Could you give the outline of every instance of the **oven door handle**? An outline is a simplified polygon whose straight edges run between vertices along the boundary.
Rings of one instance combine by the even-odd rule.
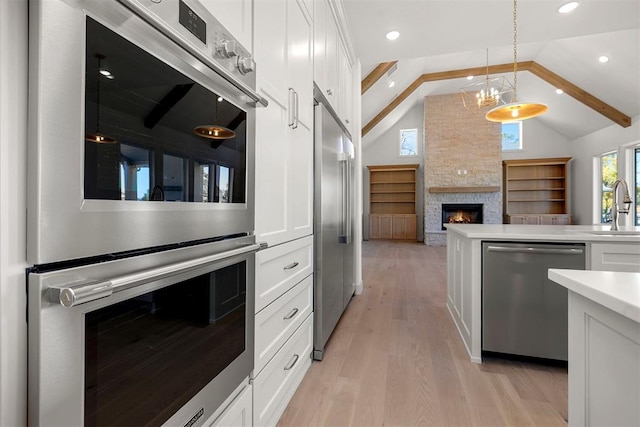
[[[63,284],[49,287],[49,300],[53,303],[57,303],[68,308],[109,296],[116,292],[142,285],[146,283],[189,271],[211,263],[257,251],[266,248],[265,244],[256,243],[235,249],[186,261],[171,264],[137,273],[126,275],[108,280],[95,280],[71,286]]]

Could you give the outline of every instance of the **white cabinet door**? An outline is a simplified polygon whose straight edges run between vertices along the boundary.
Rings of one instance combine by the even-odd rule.
[[[312,86],[313,70],[311,49],[312,25],[306,6],[301,0],[255,0],[255,54],[257,65],[256,75],[258,90],[270,103],[267,109],[257,109],[256,140],[256,231],[257,239],[275,245],[312,234],[313,230],[313,97]]]
[[[251,385],[248,385],[232,403],[225,409],[223,413],[210,427],[251,427],[253,424],[253,401],[252,397],[253,393]]]
[[[326,95],[327,83],[327,71],[326,52],[328,16],[329,11],[326,0],[315,0],[313,3],[314,9],[313,40],[313,79],[322,93]]]
[[[353,85],[352,80],[352,68],[343,44],[339,42],[339,90],[338,97],[339,109],[338,114],[341,120],[349,132],[352,133],[352,128],[351,124],[352,120],[353,97],[352,92]]]
[[[338,58],[339,42],[339,37],[337,27],[330,10],[327,15],[326,30],[327,28],[326,41],[326,45],[325,53],[326,57],[325,61],[326,65],[326,87],[324,95],[327,99],[334,110],[338,110],[339,75],[339,62]]]
[[[253,0],[200,0],[204,7],[208,9],[221,23],[249,52],[253,52],[252,39],[253,22],[252,21],[252,4]]]
[[[256,114],[255,209],[256,209],[255,224],[257,240],[266,242],[271,246],[288,240],[291,234],[289,230],[289,194],[287,190],[290,185],[290,179],[289,162],[286,154],[288,150],[288,131],[287,122],[288,112],[286,106],[268,92],[262,88],[258,91],[270,102],[267,108],[257,108]]]
[[[312,38],[312,23],[301,0],[288,0],[288,14],[287,19],[288,33],[287,37],[288,49],[288,66],[287,73],[289,85],[295,92],[294,106],[298,121],[297,126],[305,126],[311,130],[313,125],[313,95]]]

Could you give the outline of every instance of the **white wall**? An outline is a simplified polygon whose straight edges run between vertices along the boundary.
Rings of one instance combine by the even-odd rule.
[[[625,171],[621,170],[626,163],[624,157],[625,152],[624,148],[631,144],[640,143],[640,116],[632,118],[632,126],[625,128],[615,124],[570,142],[573,157],[572,176],[572,211],[575,224],[594,224],[594,208],[597,202],[594,188],[595,184],[594,169],[594,157],[609,151],[618,150],[618,162],[620,175],[628,179],[631,185],[631,171]],[[622,214],[620,223],[625,224],[627,218]]]
[[[423,198],[424,190],[423,186],[424,162],[424,127],[423,123],[424,107],[420,102],[409,110],[397,123],[378,138],[363,145],[363,159],[362,163],[363,185],[363,236],[365,240],[369,239],[369,172],[366,166],[371,165],[400,164],[419,164],[416,188],[417,194],[417,233],[419,242],[423,240]],[[418,130],[419,153],[417,157],[399,157],[399,130],[404,129],[414,129]]]
[[[0,0],[0,426],[26,426],[27,388],[27,340],[25,280],[26,256],[26,162],[28,46],[28,2],[24,0]]]
[[[523,150],[508,152],[503,152],[502,160],[526,159],[556,157],[572,157],[573,151],[568,139],[548,127],[538,120],[533,119],[522,121],[523,145]]]

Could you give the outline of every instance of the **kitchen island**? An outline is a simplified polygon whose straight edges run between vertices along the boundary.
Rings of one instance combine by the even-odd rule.
[[[551,243],[581,243],[585,245],[587,270],[640,272],[640,227],[628,228],[615,232],[609,231],[610,226],[583,226],[579,225],[555,226],[500,224],[447,224],[447,307],[453,319],[472,361],[478,363],[482,362],[482,242]]]
[[[568,379],[569,385],[568,422],[570,426],[609,425],[636,426],[640,424],[640,273],[566,270],[550,269],[548,275],[550,279],[568,289],[569,371]]]

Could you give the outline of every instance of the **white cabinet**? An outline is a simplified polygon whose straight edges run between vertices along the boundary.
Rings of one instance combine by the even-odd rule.
[[[482,247],[480,239],[470,239],[456,233],[447,232],[447,307],[461,336],[464,344],[473,362],[481,363],[481,280],[482,275],[481,264]]]
[[[260,251],[256,255],[256,291],[255,306],[256,314],[313,272],[313,239],[311,235],[310,236]]]
[[[338,115],[349,132],[352,133],[352,126],[351,126],[353,119],[352,115],[353,105],[353,94],[352,96],[353,82],[352,68],[345,47],[341,42],[338,51],[339,81],[338,106]]]
[[[253,424],[253,399],[252,386],[248,385],[244,389],[224,410],[222,414],[215,419],[212,424],[205,422],[204,425],[208,425],[211,427],[251,427]]]
[[[249,52],[253,52],[252,45],[252,32],[253,28],[252,15],[252,4],[253,0],[200,0],[204,7],[208,9],[221,23]]]
[[[313,277],[311,274],[255,316],[255,346],[254,375],[258,375],[269,361],[277,352],[292,334],[313,311]]]
[[[332,7],[327,0],[315,0],[314,5],[314,81],[347,130],[352,134],[353,112],[353,74],[351,62],[339,30]]]
[[[569,311],[569,379],[568,426],[640,426],[640,324],[570,290],[568,303]]]
[[[607,271],[636,272],[640,272],[640,245],[629,243],[591,243],[591,261],[590,270]]]
[[[310,315],[295,332],[267,365],[254,381],[254,426],[275,426],[287,405],[311,364],[311,354],[313,346],[313,321]]]
[[[254,424],[262,426],[275,425],[311,363],[313,310],[313,235],[299,239],[259,251],[256,256],[256,281],[254,367],[252,378],[254,386]]]
[[[312,22],[308,12],[308,5],[301,0],[255,0],[255,47],[257,91],[269,101],[268,108],[257,108],[256,115],[256,232],[258,241],[265,241],[272,246],[313,233],[313,103],[312,82],[313,74],[311,48]]]

